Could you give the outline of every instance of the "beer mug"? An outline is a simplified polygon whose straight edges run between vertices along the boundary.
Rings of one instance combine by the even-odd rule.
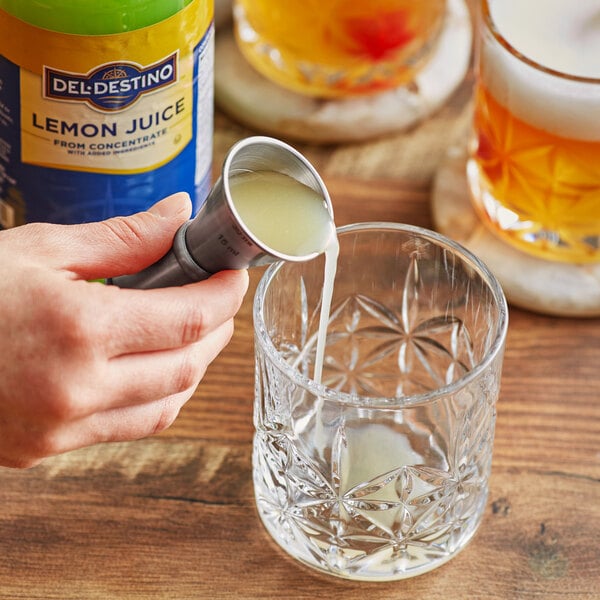
[[[482,0],[480,36],[478,42],[477,84],[473,134],[467,171],[474,204],[484,222],[503,239],[527,252],[549,260],[573,263],[600,262],[600,61],[600,6],[597,0],[545,0]]]
[[[368,2],[348,2],[341,0],[235,0],[234,13],[238,45],[249,63],[269,79],[291,90],[311,96],[336,97],[374,93],[408,83],[427,62],[443,28],[446,12],[446,0],[375,0]]]

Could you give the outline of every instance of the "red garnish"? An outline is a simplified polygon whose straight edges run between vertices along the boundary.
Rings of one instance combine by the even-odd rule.
[[[377,15],[371,18],[354,18],[345,20],[345,29],[356,45],[350,50],[354,54],[367,57],[371,60],[376,61],[383,59],[389,54],[411,41],[415,35],[409,29],[405,11],[399,10]]]

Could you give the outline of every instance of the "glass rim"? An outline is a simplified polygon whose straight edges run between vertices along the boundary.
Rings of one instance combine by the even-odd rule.
[[[490,8],[490,0],[480,0],[482,9],[483,21],[497,42],[512,55],[519,60],[537,71],[568,81],[585,84],[600,85],[600,78],[575,75],[545,66],[524,54],[508,41],[500,31],[493,19]]]
[[[271,265],[261,277],[254,296],[253,307],[253,319],[255,339],[268,354],[277,367],[288,379],[314,396],[341,404],[367,408],[396,409],[432,403],[441,398],[454,394],[479,377],[503,351],[508,327],[508,305],[500,283],[486,265],[470,251],[459,243],[431,230],[417,226],[392,222],[361,222],[338,227],[337,231],[338,235],[360,231],[388,230],[412,234],[449,250],[462,261],[475,270],[491,291],[495,304],[498,308],[498,318],[493,340],[482,359],[465,374],[451,383],[423,393],[411,395],[390,397],[353,394],[339,391],[317,383],[283,358],[281,354],[275,347],[268,333],[263,319],[262,300],[277,273],[286,265],[285,261],[279,261]]]

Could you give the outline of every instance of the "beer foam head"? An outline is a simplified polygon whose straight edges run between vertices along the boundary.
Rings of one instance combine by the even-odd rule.
[[[515,48],[524,55],[547,68],[554,69],[574,76],[600,78],[600,2],[595,0],[520,0],[491,0],[489,4],[492,19],[503,37]]]
[[[498,33],[518,52],[535,64],[520,59],[516,53],[508,50],[490,35],[485,35],[482,44],[481,73],[484,83],[496,98],[520,118],[533,125],[558,135],[579,139],[600,141],[600,0],[488,0],[491,19]],[[597,78],[596,83],[576,80],[576,78]],[[548,69],[564,73],[564,77],[543,70]],[[543,68],[536,68],[535,63]]]

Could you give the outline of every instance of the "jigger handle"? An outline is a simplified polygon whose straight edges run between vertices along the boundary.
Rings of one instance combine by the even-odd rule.
[[[184,285],[209,278],[212,274],[201,267],[194,261],[187,247],[185,237],[187,228],[192,221],[188,221],[179,228],[175,235],[172,247],[167,254],[158,261],[138,273],[108,279],[107,283],[123,288],[150,289]]]

